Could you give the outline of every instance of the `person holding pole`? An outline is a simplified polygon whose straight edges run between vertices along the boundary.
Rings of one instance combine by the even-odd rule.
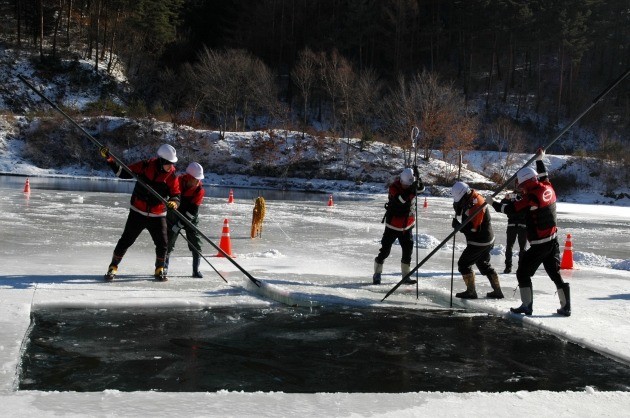
[[[453,205],[456,215],[452,222],[452,227],[457,230],[463,224],[465,224],[460,230],[465,236],[467,244],[458,261],[458,270],[462,275],[467,289],[463,292],[457,293],[456,297],[464,299],[478,299],[475,284],[475,274],[471,266],[476,265],[481,274],[488,277],[493,291],[486,294],[488,298],[500,299],[504,297],[501,289],[498,275],[491,265],[490,260],[490,252],[494,246],[494,235],[492,227],[490,214],[485,205],[485,199],[476,191],[470,188],[466,183],[459,181],[452,186],[451,193],[454,201]],[[476,210],[476,214],[467,224],[466,221]],[[461,215],[462,223],[456,218]]]
[[[516,275],[520,290],[521,306],[516,308],[511,308],[511,312],[519,314],[531,315],[533,311],[533,292],[531,279],[541,264],[556,287],[561,306],[557,311],[558,315],[571,316],[570,285],[563,281],[560,272],[560,253],[557,234],[556,193],[549,179],[543,159],[545,152],[543,148],[539,148],[536,154],[536,170],[530,167],[521,168],[517,173],[517,180],[520,188],[523,192],[523,198],[517,202],[508,203],[492,202],[493,209],[508,215],[517,212],[525,212],[527,235],[530,246],[519,259]]]
[[[507,274],[512,272],[513,247],[518,238],[519,254],[519,259],[527,247],[527,242],[525,218],[525,214],[522,210],[521,212],[514,212],[508,215],[506,234],[505,267],[504,273]],[[505,204],[512,203],[521,200],[521,194],[518,188],[518,182],[515,180],[515,190],[511,193],[507,193],[500,203]]]
[[[199,209],[202,203],[205,192],[203,188],[202,181],[204,177],[203,167],[198,162],[191,162],[188,166],[185,173],[178,177],[181,190],[181,203],[177,210],[181,214],[187,217],[194,226],[197,227]],[[185,230],[189,249],[192,253],[192,277],[197,278],[203,278],[203,274],[199,270],[201,258],[201,238],[196,228],[189,227],[182,224],[177,215],[173,212],[167,213],[168,235],[168,246],[165,264],[165,270],[168,269],[170,256],[175,246],[176,241],[182,228]]]
[[[405,168],[388,187],[388,201],[385,205],[386,211],[381,223],[385,223],[385,229],[381,241],[381,248],[374,262],[373,284],[380,284],[384,261],[389,255],[393,244],[397,238],[402,249],[401,266],[402,277],[406,276],[410,271],[410,266],[413,249],[413,236],[412,232],[415,221],[415,216],[412,204],[417,194],[424,191],[424,186],[418,172],[417,165],[412,168]],[[403,284],[415,284],[416,280],[407,278]]]
[[[122,234],[113,252],[113,256],[104,279],[111,282],[116,276],[119,264],[127,251],[144,229],[148,230],[154,242],[156,256],[154,276],[157,281],[166,281],[165,261],[167,250],[167,227],[166,216],[167,210],[175,210],[179,206],[180,196],[180,187],[174,164],[177,160],[176,151],[171,145],[163,144],[158,148],[156,157],[131,164],[128,168],[133,173],[166,201],[166,204],[148,191],[146,187],[137,182],[132,193],[130,211]],[[107,159],[108,164],[119,178],[127,179],[134,178],[128,171],[123,169],[109,153],[109,149],[104,146],[100,148],[101,155]]]

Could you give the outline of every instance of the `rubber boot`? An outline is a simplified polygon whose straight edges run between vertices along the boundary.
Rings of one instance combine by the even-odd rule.
[[[160,281],[163,282],[168,280],[167,275],[167,273],[165,267],[165,259],[157,258],[156,259],[155,264],[155,268],[154,277],[156,281]]]
[[[381,284],[381,276],[383,269],[383,264],[378,262],[379,261],[375,258],[374,262],[374,266],[373,283],[374,284],[376,285]]]
[[[113,253],[112,259],[108,268],[107,272],[104,276],[104,280],[108,282],[113,280],[117,274],[118,269],[118,265],[121,261],[123,257],[124,256],[118,256],[114,254]]]
[[[104,276],[104,280],[108,282],[112,281],[115,277],[117,273],[118,267],[114,265],[110,265],[107,272]]]
[[[561,308],[557,309],[557,313],[564,316],[571,316],[570,286],[569,283],[564,283],[561,288],[558,289],[558,295],[560,300]]]
[[[492,287],[493,291],[486,294],[487,299],[488,298],[499,299],[503,299],[504,297],[500,285],[499,278],[496,272],[493,272],[487,276],[489,280]]]
[[[475,283],[475,273],[471,272],[462,276],[467,288],[466,291],[462,292],[456,294],[456,297],[464,299],[477,299],[478,297],[476,292]]]
[[[193,260],[193,268],[192,277],[197,278],[203,278],[203,274],[199,271],[200,261],[201,260],[200,256],[197,252],[193,252],[192,254]]]
[[[164,260],[164,273],[167,274],[169,265],[170,253],[167,253],[167,254]]]
[[[164,282],[168,280],[166,273],[166,272],[163,266],[161,266],[155,268],[154,277],[156,281]]]
[[[410,264],[406,264],[401,262],[401,271],[402,277],[404,277],[408,275],[411,269]],[[402,284],[416,284],[417,280],[410,278],[412,277],[407,277],[406,279],[402,281]]]
[[[520,295],[522,303],[520,307],[516,308],[510,308],[510,312],[518,314],[532,315],[533,311],[533,291],[532,287],[519,287]]]

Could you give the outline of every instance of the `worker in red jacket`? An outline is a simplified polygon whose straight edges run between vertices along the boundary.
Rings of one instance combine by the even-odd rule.
[[[470,188],[467,183],[458,181],[452,186],[451,193],[454,201],[453,206],[456,215],[452,221],[452,227],[457,230],[462,223],[466,223],[459,231],[465,235],[467,244],[458,261],[458,269],[466,285],[466,291],[457,293],[456,297],[464,299],[477,299],[475,280],[475,273],[471,267],[475,265],[481,274],[487,277],[493,290],[485,295],[489,298],[500,299],[504,297],[501,289],[498,275],[492,266],[490,252],[493,248],[495,239],[491,222],[490,212],[485,205],[485,199],[475,190]],[[458,221],[457,216],[461,216],[462,222]],[[466,222],[474,214],[470,221]]]
[[[187,218],[193,225],[198,226],[198,219],[199,209],[203,201],[205,193],[202,182],[204,175],[203,168],[198,162],[193,162],[188,165],[186,173],[179,176],[179,182],[181,190],[181,203],[177,210],[181,214]],[[168,247],[165,268],[167,269],[169,265],[169,260],[182,227],[185,231],[189,249],[192,253],[192,277],[198,278],[202,278],[203,274],[200,272],[201,238],[197,229],[184,225],[174,211],[168,213],[167,217],[168,229]]]
[[[136,162],[128,167],[135,175],[164,199],[166,204],[155,196],[144,186],[137,182],[132,193],[130,211],[122,234],[114,250],[112,259],[105,277],[106,282],[114,279],[118,270],[118,266],[128,249],[144,229],[148,230],[155,245],[156,258],[154,276],[157,281],[167,281],[164,265],[167,251],[167,225],[166,218],[167,210],[174,210],[178,208],[180,197],[180,188],[174,164],[177,160],[176,151],[171,145],[163,144],[157,149],[157,157]],[[119,178],[129,179],[134,177],[121,167],[111,156],[107,147],[102,147],[100,151],[102,156],[107,159],[108,164]]]
[[[549,180],[543,160],[544,151],[542,148],[537,151],[536,160],[537,171],[528,166],[517,171],[517,178],[522,194],[522,199],[511,203],[492,202],[492,205],[497,212],[501,212],[509,215],[516,212],[525,212],[527,235],[530,246],[519,258],[518,266],[516,274],[519,285],[522,304],[516,308],[511,308],[511,312],[519,314],[531,315],[533,311],[533,292],[531,279],[541,264],[556,286],[561,306],[557,313],[564,316],[571,316],[570,285],[564,282],[560,274],[560,253],[557,234],[556,195],[554,188]]]
[[[380,284],[384,261],[389,255],[393,244],[397,238],[402,250],[401,265],[401,273],[404,278],[410,271],[411,256],[413,249],[413,240],[412,229],[415,224],[415,216],[412,205],[417,194],[424,191],[424,187],[416,166],[412,169],[406,167],[397,178],[388,187],[388,201],[385,206],[386,212],[382,221],[386,225],[381,241],[381,248],[374,262],[373,284]],[[402,283],[407,284],[415,284],[415,280],[408,278]]]

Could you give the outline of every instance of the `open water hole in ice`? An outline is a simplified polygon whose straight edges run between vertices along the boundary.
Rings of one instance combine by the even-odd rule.
[[[291,393],[344,392],[486,391],[581,390],[588,386],[601,390],[630,390],[630,367],[549,335],[489,315],[442,311],[418,311],[383,309],[354,309],[248,308],[223,307],[202,310],[130,309],[126,310],[80,309],[39,310],[32,314],[33,325],[22,360],[19,390],[88,392],[105,390],[187,392],[230,390],[235,391],[279,391]]]

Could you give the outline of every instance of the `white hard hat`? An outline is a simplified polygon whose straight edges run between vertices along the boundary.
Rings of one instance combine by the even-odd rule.
[[[168,144],[163,144],[158,148],[157,153],[158,156],[172,163],[176,163],[178,159],[176,155],[176,151],[175,148]]]
[[[527,167],[520,169],[517,173],[517,180],[519,184],[519,185],[523,183],[528,180],[537,178],[537,173],[533,168],[529,167]]]
[[[451,192],[454,202],[459,202],[464,196],[465,195],[470,192],[470,188],[466,183],[457,181],[452,187]]]
[[[203,179],[204,177],[203,169],[201,165],[195,162],[191,162],[186,169],[186,173],[199,180]]]
[[[413,175],[413,170],[410,168],[406,168],[401,172],[400,176],[400,180],[402,184],[406,186],[410,186],[415,180],[414,173]]]

